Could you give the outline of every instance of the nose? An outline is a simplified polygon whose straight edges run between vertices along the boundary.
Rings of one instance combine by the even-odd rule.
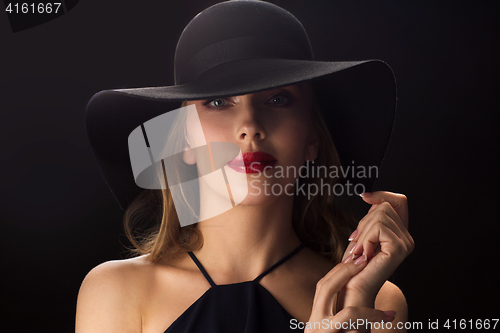
[[[243,106],[241,111],[241,116],[240,125],[238,129],[237,135],[238,141],[248,142],[255,141],[260,141],[266,139],[266,133],[264,128],[262,124],[262,119],[259,119],[259,110],[253,106],[249,104]]]

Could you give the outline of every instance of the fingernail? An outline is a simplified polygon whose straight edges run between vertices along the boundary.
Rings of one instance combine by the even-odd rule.
[[[396,311],[384,311],[384,315],[388,317],[395,317],[396,315]]]
[[[360,194],[358,194],[362,197],[368,197],[372,196],[372,193],[370,192],[364,192]]]
[[[354,240],[354,238],[358,235],[358,231],[357,229],[350,235],[348,240],[350,241]]]
[[[355,250],[357,246],[357,244],[356,244],[351,248],[352,249],[348,252],[352,254]]]
[[[353,260],[354,259],[354,255],[349,255],[343,262],[343,263],[347,263]]]
[[[361,256],[354,261],[355,266],[356,265],[360,265],[367,260],[367,256],[365,255],[363,255]]]

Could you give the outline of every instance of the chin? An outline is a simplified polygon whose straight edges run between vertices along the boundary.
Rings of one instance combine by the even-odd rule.
[[[244,200],[242,200],[240,204],[245,205],[255,205],[268,204],[275,201],[279,198],[288,196],[293,197],[294,189],[291,183],[286,187],[288,183],[273,182],[273,179],[267,179],[263,181],[259,179],[253,179],[249,181],[248,188],[248,193]],[[289,189],[288,190],[289,195],[283,190],[285,187]]]
[[[216,211],[221,213],[239,205],[248,206],[254,206],[270,204],[282,197],[293,197],[294,188],[293,183],[293,179],[280,179],[260,177],[256,178],[243,173],[228,172],[227,177],[229,181],[232,198],[235,205],[233,207],[228,194],[228,187],[222,179],[213,180],[206,178],[200,181],[200,185],[202,196],[202,201],[207,210],[215,212]],[[280,194],[279,190],[287,187],[289,195],[282,190]],[[233,178],[236,173],[238,178]]]

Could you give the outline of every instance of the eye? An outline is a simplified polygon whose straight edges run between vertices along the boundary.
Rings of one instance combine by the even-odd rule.
[[[288,103],[291,102],[292,99],[290,97],[283,95],[277,95],[272,97],[268,100],[267,104],[279,105],[283,105]]]
[[[219,99],[208,100],[203,103],[204,106],[207,106],[211,108],[221,108],[227,106],[229,104],[227,100],[222,98],[217,98]]]

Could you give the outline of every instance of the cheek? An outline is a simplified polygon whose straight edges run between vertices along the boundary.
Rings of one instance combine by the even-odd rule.
[[[233,131],[233,127],[235,126],[234,121],[227,113],[219,112],[207,112],[201,111],[197,113],[199,118],[200,126],[200,130],[201,134],[206,142],[232,142],[233,138],[231,134]]]
[[[187,138],[189,143],[192,148],[202,146],[206,144],[205,136],[204,135],[198,114],[195,108],[193,108],[188,111],[186,120],[186,124]]]
[[[311,125],[308,117],[302,117],[290,117],[287,119],[283,119],[279,122],[279,126],[276,130],[276,138],[280,146],[286,149],[295,149],[297,153],[305,147],[307,146],[308,142],[307,142],[309,131]]]
[[[188,139],[191,144],[191,147],[197,147],[205,145],[209,142],[231,142],[231,126],[230,122],[223,118],[217,117],[206,117],[204,116],[198,117],[198,114],[188,113],[187,122],[187,131]]]
[[[232,142],[233,140],[232,136],[230,135],[231,131],[231,127],[225,119],[218,119],[220,120],[212,119],[202,119],[202,125],[203,131],[207,142]]]

